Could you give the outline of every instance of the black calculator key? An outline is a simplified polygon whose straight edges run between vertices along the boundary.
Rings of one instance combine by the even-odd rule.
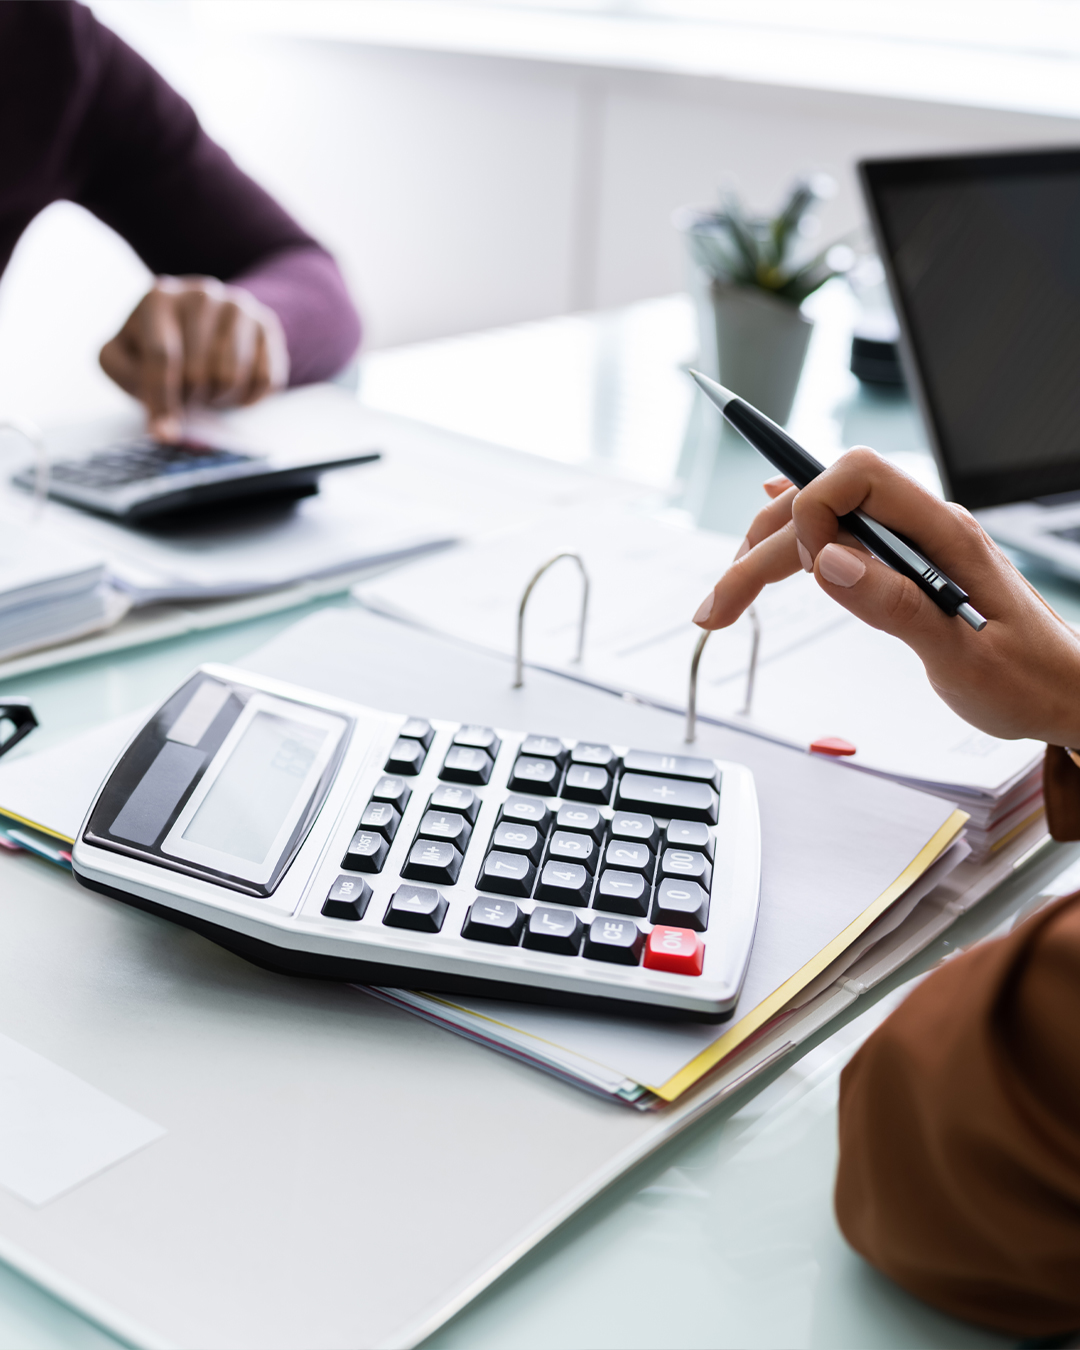
[[[611,823],[611,834],[614,839],[635,840],[648,844],[655,844],[658,833],[658,828],[653,816],[616,811],[613,815]]]
[[[509,785],[512,790],[554,795],[557,788],[560,771],[556,762],[550,759],[519,756],[514,766]]]
[[[394,776],[383,776],[376,784],[372,792],[372,799],[391,803],[399,813],[403,813],[411,795],[411,789],[402,777]]]
[[[704,853],[711,859],[713,855],[713,843],[712,834],[707,825],[701,822],[672,819],[668,824],[665,831],[665,841],[668,846],[694,849]]]
[[[415,842],[402,869],[402,875],[412,880],[430,881],[450,885],[456,882],[463,861],[461,853],[452,844],[445,841],[421,838]]]
[[[611,787],[611,777],[607,770],[587,765],[571,764],[567,772],[562,794],[564,798],[606,804],[610,797]]]
[[[321,911],[324,916],[342,920],[355,921],[363,918],[372,895],[371,887],[359,876],[339,876],[330,889]]]
[[[627,773],[641,773],[702,782],[718,788],[720,775],[717,765],[711,760],[687,756],[662,754],[629,749],[624,758],[624,768]]]
[[[480,897],[475,900],[468,912],[462,931],[464,938],[504,945],[516,945],[519,940],[524,923],[524,915],[513,900]]]
[[[648,911],[651,886],[641,873],[614,870],[609,868],[601,871],[593,908],[644,917]]]
[[[376,831],[358,830],[351,840],[341,865],[348,870],[375,873],[381,871],[389,849],[389,845],[382,835]]]
[[[530,894],[536,869],[527,855],[493,850],[485,859],[476,884],[479,890],[520,897],[526,897]]]
[[[647,878],[651,878],[653,867],[653,855],[646,845],[638,842],[612,839],[608,844],[604,852],[604,865],[618,870],[640,872]]]
[[[484,750],[493,760],[497,757],[501,744],[500,739],[492,728],[473,725],[462,725],[453,738],[453,744],[459,746],[466,746]]]
[[[531,734],[524,739],[519,748],[519,754],[528,757],[541,757],[553,760],[561,766],[565,761],[567,754],[567,750],[560,738],[550,736]]]
[[[602,744],[578,742],[571,751],[570,759],[572,764],[579,765],[588,765],[613,770],[618,762],[617,757],[610,746]]]
[[[537,890],[537,898],[578,906],[587,906],[592,888],[592,877],[588,870],[580,864],[552,861],[547,861],[543,868]]]
[[[652,923],[703,931],[707,929],[709,910],[709,894],[699,885],[694,882],[668,878],[661,881],[657,889],[652,914]]]
[[[695,820],[716,824],[719,798],[712,787],[705,783],[676,780],[625,772],[619,783],[618,805],[632,808],[648,808],[662,815],[674,814]]]
[[[585,939],[584,955],[590,959],[628,965],[638,965],[646,939],[635,922],[629,919],[613,919],[598,917],[591,923]]]
[[[489,780],[493,764],[491,757],[481,748],[454,745],[448,751],[439,775],[442,779],[458,782],[478,784],[486,784]]]
[[[426,756],[426,750],[420,741],[400,737],[392,749],[385,764],[386,771],[413,776],[418,774]]]
[[[500,812],[500,820],[511,820],[532,825],[542,834],[546,833],[551,814],[550,809],[542,798],[520,795],[506,797]]]
[[[474,824],[481,804],[480,798],[471,788],[443,783],[435,789],[428,804],[433,809],[450,811],[464,815],[470,824]]]
[[[525,947],[557,954],[576,955],[581,945],[583,926],[578,916],[573,911],[538,905],[533,910],[525,930],[524,943]]]
[[[661,875],[668,877],[676,877],[696,882],[708,891],[711,883],[711,865],[704,854],[695,850],[677,849],[668,848],[664,852],[661,859]]]
[[[431,933],[440,932],[448,907],[448,902],[436,889],[416,886],[403,886],[396,891],[390,901],[383,919],[385,925]]]
[[[416,717],[409,717],[398,733],[400,737],[417,740],[422,744],[425,750],[429,748],[434,735],[434,731],[429,721],[425,719]]]
[[[452,812],[428,810],[422,819],[418,832],[418,837],[445,841],[454,845],[460,852],[464,853],[472,831],[472,827],[465,816]]]
[[[392,842],[402,817],[391,803],[380,801],[371,801],[365,809],[359,822],[360,828],[376,830],[388,840]]]
[[[548,848],[548,855],[549,860],[576,862],[585,866],[591,873],[596,865],[597,843],[588,835],[557,830],[551,836]]]
[[[497,825],[490,842],[493,849],[521,853],[527,855],[533,863],[538,863],[543,849],[544,838],[533,825],[504,820]]]
[[[601,840],[605,827],[605,821],[597,807],[581,804],[565,804],[559,808],[556,818],[556,828],[588,833],[597,841]]]

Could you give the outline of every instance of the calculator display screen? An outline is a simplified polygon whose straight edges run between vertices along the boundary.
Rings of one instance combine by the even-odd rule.
[[[299,796],[309,797],[308,776],[330,733],[328,729],[261,710],[252,718],[181,836],[185,841],[255,864],[265,862],[284,824],[297,812]]]

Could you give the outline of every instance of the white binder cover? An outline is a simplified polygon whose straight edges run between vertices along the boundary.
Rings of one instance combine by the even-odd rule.
[[[175,925],[80,889],[62,871],[25,856],[5,858],[0,927],[0,1031],[166,1129],[161,1140],[39,1209],[0,1191],[0,1256],[137,1343],[202,1347],[408,1345],[420,1340],[590,1198],[714,1104],[714,1084],[706,1079],[657,1112],[638,1112],[592,1097],[342,987],[267,974]],[[661,748],[678,746],[679,719],[537,671],[511,692],[508,665],[369,615],[328,609],[283,634],[247,664],[377,706]],[[700,750],[736,758],[753,750],[763,805],[779,780],[800,809],[765,826],[774,895],[798,895],[805,875],[826,867],[831,886],[865,909],[942,827],[943,803],[885,782],[872,785],[832,765],[718,728],[704,730]],[[856,846],[842,865],[814,850],[844,812],[825,788],[842,781],[862,783],[846,823],[876,836],[873,851]],[[797,905],[778,926],[777,940],[796,964],[810,936]],[[0,806],[13,810],[15,784],[27,785],[34,756],[0,767]],[[872,819],[886,811],[893,830],[879,832]]]

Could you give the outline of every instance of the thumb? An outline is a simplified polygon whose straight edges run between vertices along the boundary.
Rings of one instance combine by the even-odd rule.
[[[820,550],[815,561],[814,570],[820,585],[840,605],[869,625],[898,637],[919,654],[934,645],[939,648],[943,637],[950,633],[949,619],[915,583],[887,566],[866,552],[830,542]]]

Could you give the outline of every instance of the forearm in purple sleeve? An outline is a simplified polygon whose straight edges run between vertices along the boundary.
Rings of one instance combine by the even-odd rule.
[[[361,331],[359,319],[334,259],[316,244],[291,248],[269,255],[229,281],[244,288],[277,314],[283,325],[290,358],[289,383],[292,387],[330,378],[341,370],[358,349]]]

